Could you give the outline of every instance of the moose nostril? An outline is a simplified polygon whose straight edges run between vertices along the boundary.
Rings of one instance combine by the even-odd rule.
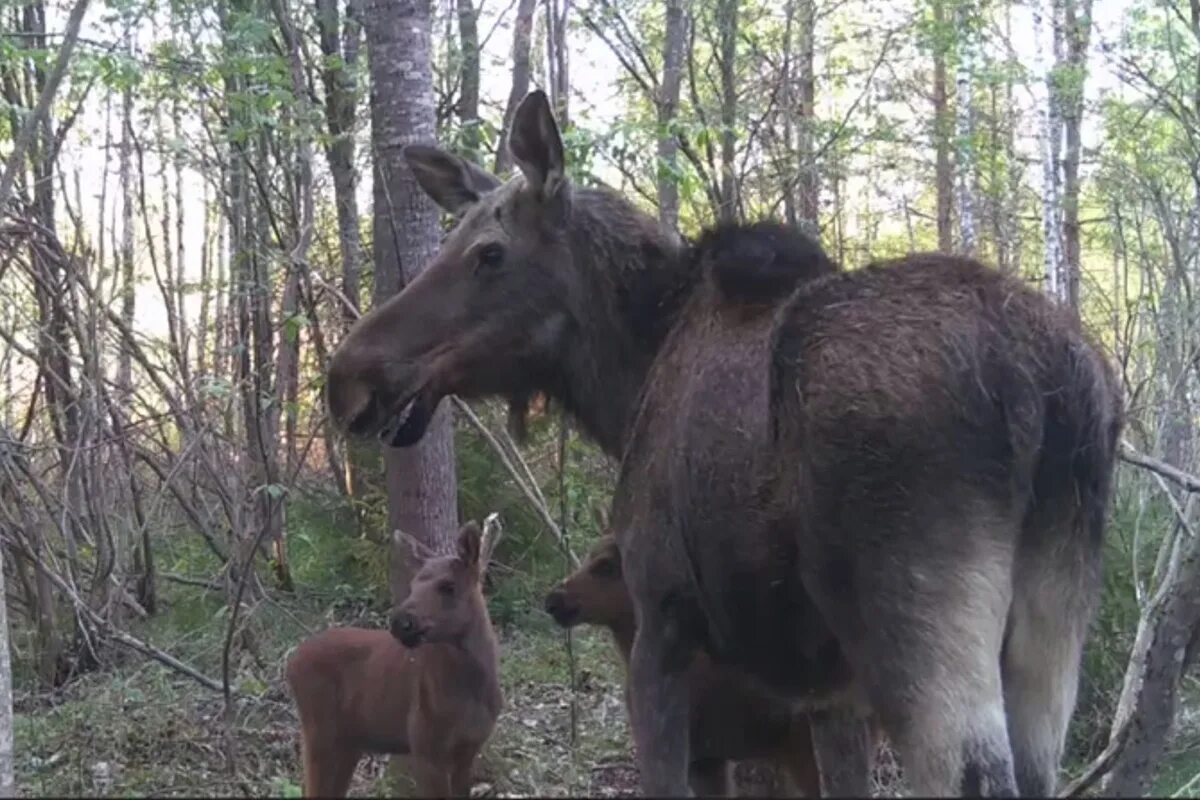
[[[406,613],[397,613],[392,616],[390,627],[393,635],[398,636],[412,632],[415,628],[415,622],[412,616]]]

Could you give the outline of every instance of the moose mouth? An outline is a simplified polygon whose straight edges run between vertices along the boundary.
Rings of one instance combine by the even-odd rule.
[[[421,644],[424,639],[425,631],[421,629],[410,629],[396,634],[396,637],[404,647],[411,649],[415,648]]]
[[[419,391],[400,406],[398,412],[386,421],[378,434],[380,440],[394,447],[409,447],[419,442],[425,433],[441,398],[432,399],[427,392]]]
[[[580,615],[580,608],[558,599],[552,595],[545,604],[545,609],[557,625],[563,628],[572,628],[578,623]]]

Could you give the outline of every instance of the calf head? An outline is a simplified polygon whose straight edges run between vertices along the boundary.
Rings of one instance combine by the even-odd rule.
[[[469,522],[460,528],[454,554],[431,557],[424,562],[412,581],[409,595],[392,614],[389,626],[394,637],[411,649],[423,643],[460,643],[482,619],[486,619],[481,585],[485,561],[481,556],[481,531],[477,524]]]
[[[579,624],[594,624],[612,628],[632,624],[634,612],[632,602],[622,575],[620,554],[614,537],[610,534],[602,537],[592,549],[582,564],[545,597],[545,609],[560,626],[569,628]]]

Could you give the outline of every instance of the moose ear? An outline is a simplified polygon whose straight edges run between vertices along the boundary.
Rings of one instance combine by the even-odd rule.
[[[457,558],[469,567],[478,564],[481,545],[481,530],[475,522],[471,521],[462,526],[459,533],[457,543]]]
[[[525,176],[527,184],[544,200],[551,200],[560,193],[565,182],[564,150],[561,137],[546,95],[542,90],[534,90],[522,100],[515,113],[508,142],[508,146],[515,162]]]
[[[434,146],[414,144],[404,148],[404,156],[420,186],[441,208],[454,215],[459,216],[480,200],[482,196],[501,185],[501,181],[490,173],[470,162]]]

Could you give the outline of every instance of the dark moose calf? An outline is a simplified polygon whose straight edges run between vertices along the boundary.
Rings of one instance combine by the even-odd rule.
[[[715,665],[704,653],[698,653],[688,668],[687,678],[690,702],[690,752],[689,783],[696,796],[726,796],[730,794],[730,761],[766,760],[782,768],[794,787],[808,797],[820,797],[817,766],[812,750],[808,714],[794,712],[750,683],[739,672]],[[624,663],[628,665],[636,630],[633,605],[621,573],[620,554],[614,537],[609,533],[598,541],[580,567],[554,587],[545,598],[545,610],[564,628],[587,623],[608,629]]]
[[[566,178],[562,143],[545,95],[534,91],[519,106],[508,144],[521,173],[505,182],[436,147],[413,144],[405,152],[417,183],[459,222],[422,275],[355,325],[329,364],[327,391],[332,416],[343,429],[405,446],[418,442],[444,395],[506,397],[516,419],[538,391],[560,404],[622,466],[612,516],[639,628],[631,651],[629,699],[643,787],[648,794],[686,794],[690,759],[686,669],[696,651],[744,671],[796,707],[837,709],[813,726],[813,745],[826,789],[865,791],[868,761],[864,717],[870,711],[898,750],[910,785],[917,794],[1050,794],[1075,700],[1081,652],[1099,589],[1101,540],[1123,409],[1110,367],[1072,316],[1024,284],[965,258],[923,253],[842,273],[797,232],[769,224],[717,230],[690,246],[610,190],[575,187]]]

